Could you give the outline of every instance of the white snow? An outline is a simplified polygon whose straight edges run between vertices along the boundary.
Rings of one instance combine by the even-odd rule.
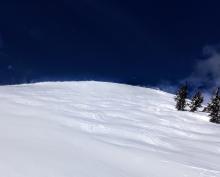
[[[174,108],[174,95],[157,90],[111,83],[89,81],[91,82],[72,82],[42,83],[26,85],[0,86],[0,177],[220,177],[220,125],[209,123],[207,115],[203,113],[177,112]]]

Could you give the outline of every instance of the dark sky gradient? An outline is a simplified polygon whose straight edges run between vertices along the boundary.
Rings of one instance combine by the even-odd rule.
[[[201,57],[203,48],[208,45],[217,45],[220,41],[220,2],[196,0],[185,1],[129,0],[45,0],[14,1],[10,0],[0,1],[0,83],[5,84],[18,83],[45,80],[88,80],[93,79],[97,80],[112,81],[144,85],[156,85],[161,82],[166,81],[174,83],[188,76],[192,71],[196,60]]]

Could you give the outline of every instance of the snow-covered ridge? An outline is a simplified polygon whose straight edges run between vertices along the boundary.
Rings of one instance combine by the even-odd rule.
[[[209,118],[203,113],[179,112],[175,110],[173,95],[157,90],[112,83],[86,81],[82,82],[57,82],[10,86],[0,86],[0,176],[5,177],[178,177],[220,177],[220,126],[208,122]]]

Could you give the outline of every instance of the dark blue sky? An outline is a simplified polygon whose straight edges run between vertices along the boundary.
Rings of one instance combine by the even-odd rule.
[[[84,80],[91,79],[121,82],[145,85],[155,85],[164,81],[176,82],[190,75],[197,59],[202,57],[203,48],[208,45],[218,45],[220,41],[220,2],[197,0],[184,1],[130,0],[46,0],[40,0],[18,1],[6,0],[0,2],[0,83],[19,83],[28,81],[51,80]]]

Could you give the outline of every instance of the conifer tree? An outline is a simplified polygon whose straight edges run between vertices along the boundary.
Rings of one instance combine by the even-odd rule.
[[[204,99],[200,90],[198,90],[193,97],[191,103],[189,107],[190,107],[190,111],[193,112],[197,111],[198,108],[200,108],[202,103]]]
[[[175,98],[176,104],[176,109],[180,111],[184,111],[184,110],[186,106],[186,100],[188,92],[188,88],[187,84],[185,84],[181,86],[177,92],[177,94]]]
[[[217,99],[218,96],[219,98],[219,88],[217,88],[213,95],[211,100],[209,104],[208,102],[207,108],[206,106],[203,111],[204,112],[210,113],[213,106],[213,100]]]
[[[215,94],[215,95],[212,100],[210,104],[208,105],[210,114],[208,115],[211,117],[210,122],[216,123],[220,123],[220,99],[219,92],[219,88],[218,88]]]

